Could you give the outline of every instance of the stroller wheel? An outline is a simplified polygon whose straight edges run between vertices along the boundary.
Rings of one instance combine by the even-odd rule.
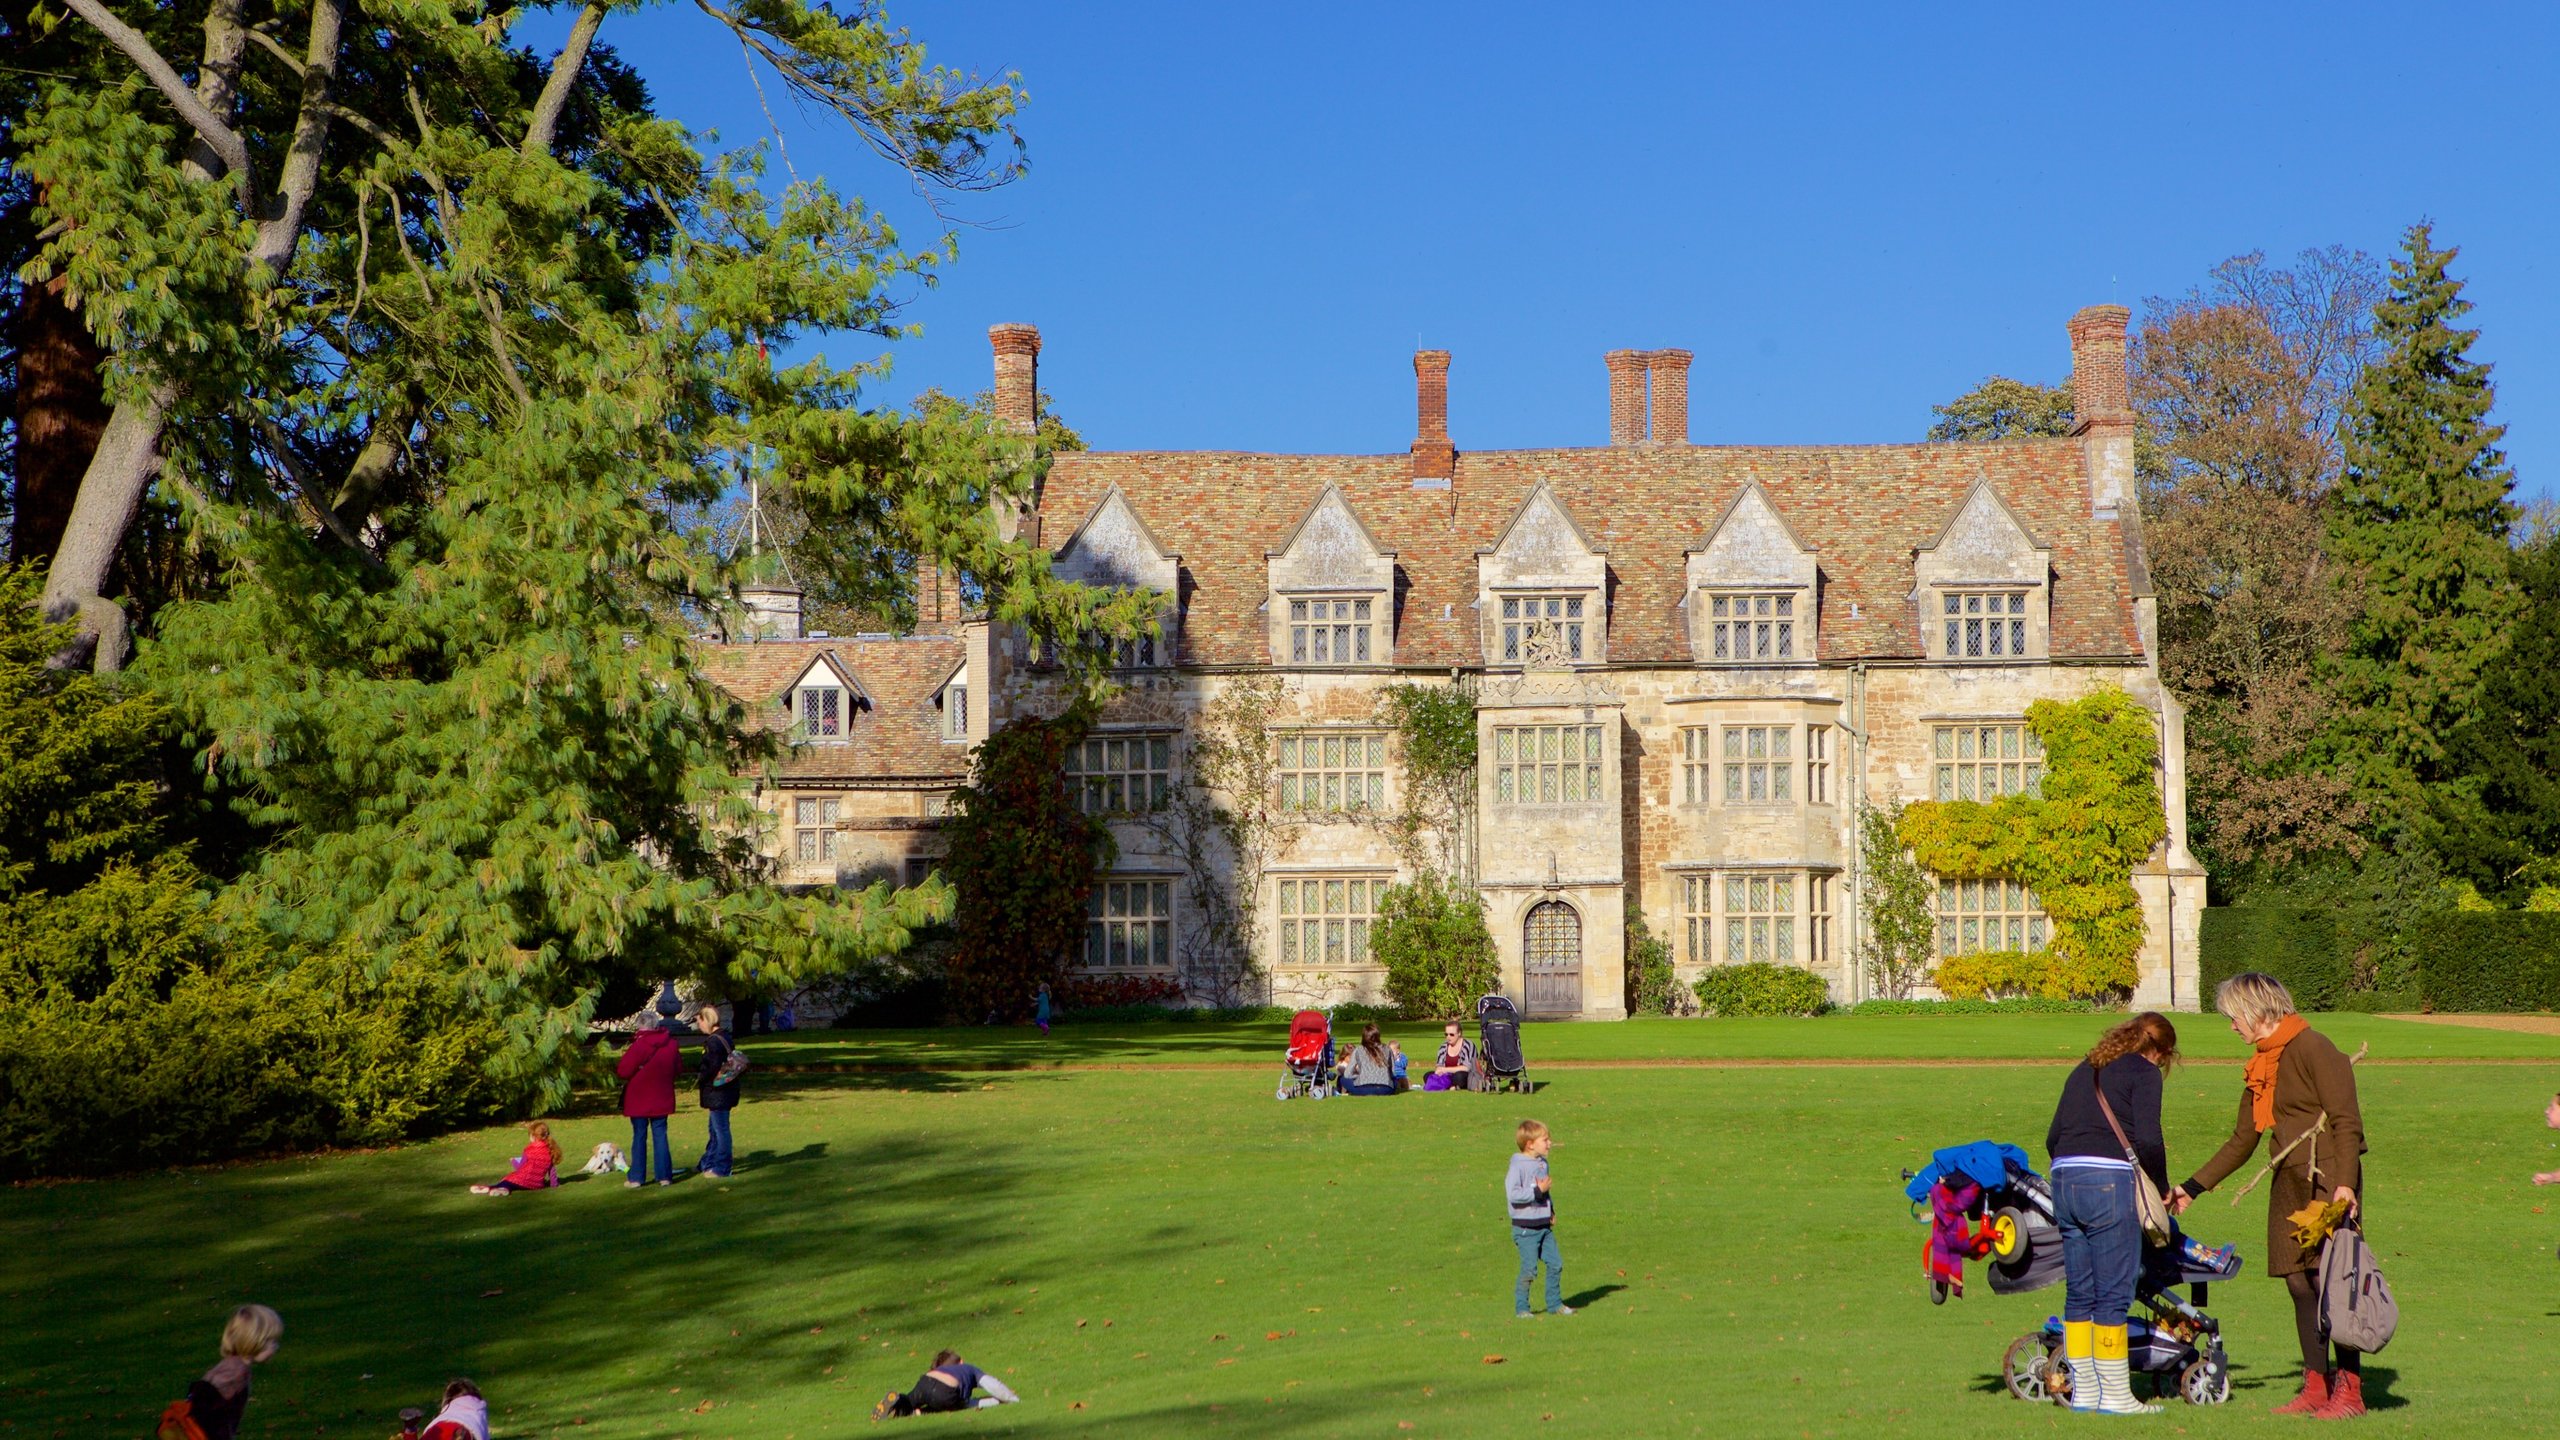
[[[2069,1392],[2069,1377],[2067,1369],[2054,1363],[2042,1331],[2024,1334],[2010,1344],[2004,1358],[2002,1372],[2007,1389],[2017,1398],[2034,1402],[2064,1399]]]
[[[2178,1388],[2182,1398],[2192,1405],[2212,1405],[2224,1403],[2228,1399],[2230,1382],[2227,1367],[2216,1363],[2210,1356],[2193,1362],[2181,1374]]]

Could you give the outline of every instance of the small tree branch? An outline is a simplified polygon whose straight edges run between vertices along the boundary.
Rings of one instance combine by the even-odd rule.
[[[98,0],[64,0],[65,6],[95,28],[145,75],[228,173],[239,176],[244,203],[253,200],[250,156],[244,139],[205,104],[143,35],[117,18]]]
[[[548,153],[554,145],[559,121],[573,92],[593,40],[606,13],[603,4],[591,0],[580,13],[555,60],[545,84],[536,101],[520,151],[525,154]]]
[[[301,100],[293,134],[279,174],[277,204],[260,225],[252,262],[278,272],[289,262],[299,239],[303,216],[318,184],[334,110],[331,93],[339,64],[344,10],[343,0],[314,0],[308,43],[301,78]]]

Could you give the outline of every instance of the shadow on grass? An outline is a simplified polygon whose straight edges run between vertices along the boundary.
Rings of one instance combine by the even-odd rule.
[[[1608,1296],[1629,1288],[1620,1284],[1603,1284],[1585,1290],[1567,1299],[1567,1305],[1577,1311],[1589,1308]]]

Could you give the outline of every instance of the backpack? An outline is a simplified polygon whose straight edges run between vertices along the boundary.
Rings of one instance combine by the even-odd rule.
[[[2341,1227],[2325,1241],[2319,1267],[2319,1315],[2322,1328],[2336,1345],[2364,1353],[2381,1352],[2396,1332],[2399,1314],[2395,1298],[2359,1228],[2351,1225]]]

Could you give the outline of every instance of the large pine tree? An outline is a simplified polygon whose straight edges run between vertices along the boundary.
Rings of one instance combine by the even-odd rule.
[[[2504,428],[2489,419],[2495,396],[2488,365],[2468,355],[2479,331],[2456,327],[2472,308],[2449,269],[2458,251],[2434,246],[2430,223],[2410,228],[2393,262],[2390,292],[2374,309],[2379,353],[2355,386],[2342,426],[2343,472],[2328,509],[2329,551],[2358,593],[2347,642],[2331,661],[2345,709],[2332,741],[2384,815],[2414,816],[2422,787],[2441,773],[2446,737],[2471,710],[2484,669],[2522,606],[2509,573],[2513,474],[2499,445]]]
[[[2560,544],[2548,540],[2518,553],[2514,566],[2528,604],[2503,653],[2484,678],[2476,711],[2449,739],[2447,762],[2455,783],[2437,798],[2435,843],[2450,871],[2492,894],[2515,894],[2560,880]]]

